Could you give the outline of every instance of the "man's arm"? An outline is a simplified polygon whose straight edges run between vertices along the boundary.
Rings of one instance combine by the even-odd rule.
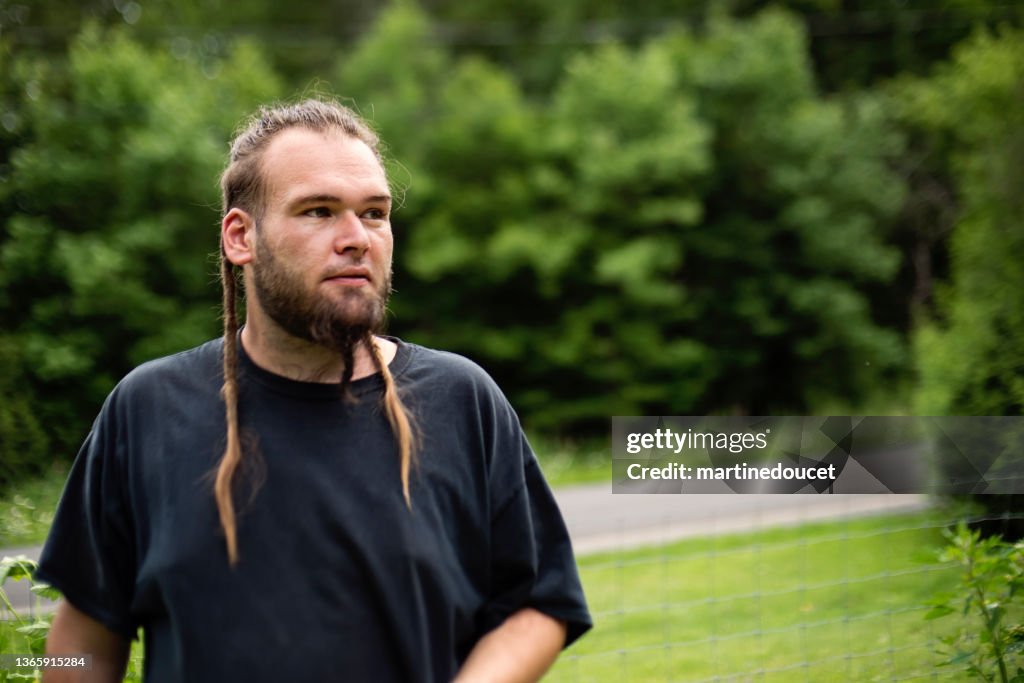
[[[564,645],[566,637],[566,624],[531,608],[524,608],[514,613],[498,627],[483,637],[474,647],[456,678],[456,683],[524,683],[537,681],[549,668]]]
[[[68,601],[64,600],[58,607],[46,644],[46,653],[50,655],[73,654],[92,654],[92,667],[89,671],[71,668],[63,669],[54,668],[44,669],[42,683],[115,683],[123,679],[131,642],[123,636],[110,631],[106,626],[72,606]]]

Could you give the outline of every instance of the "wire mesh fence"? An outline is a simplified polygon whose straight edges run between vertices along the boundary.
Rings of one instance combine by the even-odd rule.
[[[855,497],[849,499],[847,516],[837,516],[831,505],[839,496],[799,496],[808,503],[800,520],[781,523],[780,514],[758,514],[759,524],[741,531],[721,517],[721,509],[709,505],[706,518],[688,523],[709,533],[678,539],[679,520],[666,517],[645,530],[648,540],[664,530],[663,539],[653,545],[631,546],[632,532],[625,531],[617,548],[581,554],[579,564],[596,627],[561,657],[545,680],[571,682],[666,681],[692,683],[728,682],[931,681],[972,681],[964,662],[948,665],[951,653],[941,640],[971,627],[971,615],[954,614],[935,620],[925,618],[937,596],[957,590],[962,568],[939,557],[949,540],[942,533],[966,516],[929,508],[865,516]],[[970,522],[1020,522],[1024,514],[998,517],[971,516]],[[752,498],[733,495],[738,504]]]
[[[639,549],[622,549],[579,557],[579,566],[595,621],[595,629],[564,654],[548,677],[551,681],[673,681],[693,683],[737,681],[780,682],[859,681],[970,681],[965,662],[950,663],[950,649],[942,640],[971,627],[971,615],[955,614],[939,619],[926,618],[937,597],[957,589],[961,568],[939,558],[948,541],[941,533],[964,516],[931,510],[900,514],[815,522],[811,513],[803,523],[787,527],[763,527],[748,532],[687,539]]]

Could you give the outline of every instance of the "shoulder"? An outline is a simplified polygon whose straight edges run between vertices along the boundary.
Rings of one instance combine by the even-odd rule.
[[[474,361],[464,356],[452,352],[431,348],[417,344],[403,341],[399,343],[407,348],[409,370],[431,370],[478,381],[493,382],[484,369]]]
[[[198,392],[207,392],[212,388],[218,391],[222,380],[222,361],[223,339],[214,339],[194,348],[171,355],[148,361],[136,367],[121,380],[111,393],[108,402],[136,401],[157,395],[172,396],[182,399],[187,395],[193,396]]]
[[[518,415],[499,387],[486,370],[472,360],[458,354],[406,343],[401,343],[408,359],[401,373],[396,373],[396,383],[403,399],[409,399],[409,406],[419,428],[426,448],[445,457],[436,457],[430,466],[451,464],[452,460],[481,463],[481,474],[487,482],[487,490],[496,492],[495,500],[499,505],[522,486],[525,467],[534,461],[533,455],[524,435]]]
[[[184,376],[189,377],[208,372],[212,370],[219,374],[223,348],[223,339],[218,338],[191,349],[148,361],[136,367],[122,380],[121,385],[132,386],[163,382]]]
[[[426,393],[433,397],[443,397],[452,406],[465,407],[470,404],[499,413],[514,413],[501,389],[488,373],[474,361],[461,355],[406,342],[400,342],[407,356],[404,366],[396,373],[396,383],[413,394]]]
[[[471,359],[458,354],[406,342],[400,342],[407,354],[407,361],[398,376],[414,382],[426,380],[454,385],[472,386],[485,391],[492,391],[500,394],[500,390],[495,382],[483,368]]]
[[[90,430],[88,452],[99,458],[104,453],[127,453],[138,443],[147,443],[183,426],[195,424],[196,420],[212,420],[214,415],[219,414],[221,377],[220,364],[221,342],[207,343],[193,349],[143,363],[126,375],[107,396]]]

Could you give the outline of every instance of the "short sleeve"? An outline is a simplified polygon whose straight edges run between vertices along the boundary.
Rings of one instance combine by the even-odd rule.
[[[117,451],[117,430],[113,416],[112,400],[108,399],[74,462],[39,562],[35,578],[55,586],[73,606],[125,637],[135,638],[137,625],[130,615],[135,576],[133,535],[123,465]]]
[[[524,437],[520,436],[523,450],[521,484],[493,513],[491,535],[491,554],[493,590],[488,611],[489,628],[493,628],[517,609],[531,607],[554,618],[565,621],[567,625],[566,647],[577,639],[592,626],[566,526],[552,493]]]

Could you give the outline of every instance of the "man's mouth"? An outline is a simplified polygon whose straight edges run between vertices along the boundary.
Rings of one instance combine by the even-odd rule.
[[[355,267],[342,270],[323,279],[327,282],[348,286],[360,286],[371,283],[372,279],[368,269]]]

